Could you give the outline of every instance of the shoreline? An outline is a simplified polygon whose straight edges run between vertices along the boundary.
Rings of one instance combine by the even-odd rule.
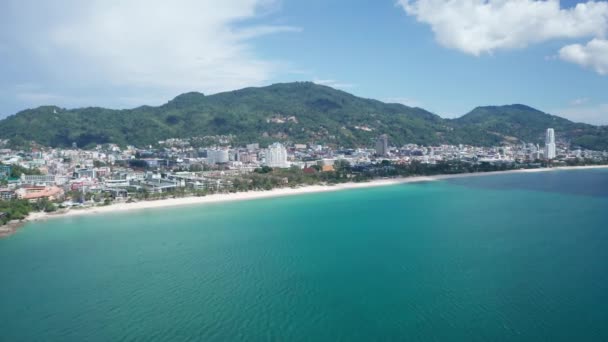
[[[105,206],[100,206],[77,209],[69,209],[55,213],[33,212],[23,221],[12,222],[0,227],[0,238],[9,236],[28,223],[42,221],[55,218],[62,218],[86,215],[104,214],[118,212],[125,212],[138,210],[217,203],[290,196],[305,194],[327,192],[404,184],[436,181],[457,178],[487,176],[504,174],[545,172],[565,170],[595,169],[608,168],[608,165],[594,165],[592,166],[579,166],[513,170],[439,175],[427,176],[419,176],[379,179],[356,183],[354,182],[341,183],[333,185],[308,185],[291,188],[278,188],[270,190],[258,190],[246,192],[227,193],[213,194],[199,197],[195,196],[133,202],[129,203],[117,203]]]

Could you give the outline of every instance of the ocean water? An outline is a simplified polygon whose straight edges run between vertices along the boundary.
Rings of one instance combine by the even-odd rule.
[[[269,199],[60,219],[30,224],[11,237],[0,241],[0,341],[608,341],[608,170],[587,170],[486,176]]]

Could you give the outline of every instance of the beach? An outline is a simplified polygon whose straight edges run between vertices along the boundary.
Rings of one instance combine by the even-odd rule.
[[[470,173],[427,176],[419,176],[381,179],[377,179],[366,182],[354,182],[331,185],[316,185],[280,188],[265,191],[261,190],[232,193],[222,193],[203,196],[195,196],[133,202],[116,203],[105,206],[98,206],[74,209],[67,209],[52,213],[36,212],[31,213],[26,219],[18,222],[12,222],[0,228],[0,237],[11,235],[26,223],[56,218],[61,218],[85,215],[104,215],[119,212],[124,212],[137,210],[216,203],[298,195],[303,194],[317,193],[356,189],[412,183],[426,182],[465,177],[477,177],[503,174],[518,173],[547,172],[563,170],[574,170],[587,169],[608,168],[608,165],[600,165],[596,166],[583,166],[525,169],[503,171]]]

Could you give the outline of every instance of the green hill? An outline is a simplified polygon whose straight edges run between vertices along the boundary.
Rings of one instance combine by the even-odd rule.
[[[545,130],[550,127],[555,129],[558,139],[567,140],[574,146],[600,150],[608,150],[608,126],[595,126],[587,124],[573,122],[558,116],[547,114],[525,105],[515,104],[516,105],[476,107],[473,111],[453,121],[459,129],[475,132],[481,132],[493,135],[499,140],[514,141],[521,141],[537,143],[543,143]]]
[[[607,128],[575,123],[520,105],[497,107],[481,107],[458,119],[452,120],[444,119],[423,109],[357,97],[342,91],[308,82],[295,82],[256,88],[249,88],[206,96],[200,93],[185,93],[159,107],[144,106],[128,110],[115,110],[93,107],[68,110],[52,106],[47,106],[25,110],[0,121],[0,138],[16,141],[32,141],[49,146],[70,146],[74,141],[80,146],[107,143],[146,145],[169,138],[183,138],[225,135],[232,135],[235,143],[260,142],[264,143],[279,140],[307,143],[327,143],[339,146],[370,146],[377,135],[388,133],[392,143],[398,145],[407,143],[432,144],[442,143],[488,145],[521,139],[530,142],[541,141],[546,127],[554,127],[560,137],[569,139],[587,148],[608,148]]]

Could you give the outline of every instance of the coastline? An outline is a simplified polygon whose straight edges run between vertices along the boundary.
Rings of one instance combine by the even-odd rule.
[[[29,222],[35,222],[49,219],[71,217],[84,215],[101,214],[159,208],[205,204],[248,200],[327,192],[402,184],[426,182],[457,178],[486,176],[517,173],[548,172],[553,171],[608,168],[608,165],[595,165],[593,166],[579,166],[513,170],[489,172],[483,172],[426,176],[420,176],[380,179],[357,183],[351,182],[332,185],[313,185],[290,188],[280,188],[269,190],[260,190],[243,192],[214,194],[200,197],[194,196],[186,197],[112,204],[107,206],[100,206],[77,209],[69,209],[55,213],[33,212],[25,220],[12,222],[0,227],[0,238],[11,235]]]

